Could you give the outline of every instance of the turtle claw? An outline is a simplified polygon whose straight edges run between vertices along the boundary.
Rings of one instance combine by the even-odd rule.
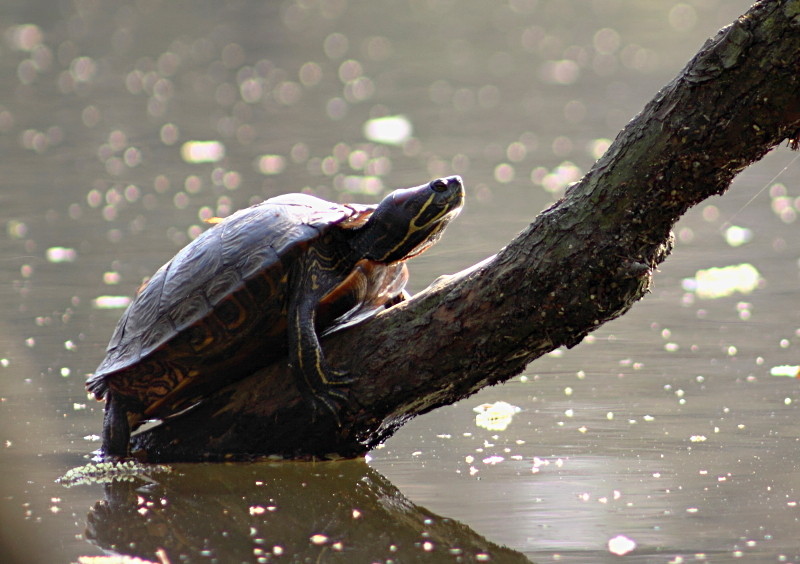
[[[342,398],[337,397],[336,399],[330,395],[315,395],[312,401],[313,408],[312,419],[315,422],[320,419],[332,417],[336,423],[337,427],[341,427],[342,425],[340,414],[341,406],[338,400]]]
[[[325,387],[314,392],[311,403],[313,404],[314,411],[313,415],[315,420],[319,416],[323,417],[328,416],[332,416],[336,423],[337,427],[341,427],[342,423],[340,415],[349,398],[349,394],[347,390],[341,388],[352,383],[355,379],[344,372],[332,371],[325,383]]]

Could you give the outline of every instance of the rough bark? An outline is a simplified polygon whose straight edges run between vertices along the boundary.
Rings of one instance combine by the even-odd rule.
[[[580,182],[570,188],[563,199],[540,214],[516,239],[491,258],[457,275],[441,278],[420,294],[364,323],[323,340],[323,346],[333,366],[346,368],[356,376],[340,429],[329,420],[314,420],[292,384],[285,363],[278,363],[216,393],[196,408],[136,437],[133,444],[151,460],[189,460],[274,454],[287,457],[358,456],[387,438],[412,417],[469,396],[485,386],[502,382],[521,372],[532,360],[559,346],[573,347],[598,326],[623,314],[648,291],[654,270],[671,250],[671,227],[692,205],[726,191],[735,175],[786,139],[795,144],[800,124],[800,0],[768,0],[757,3],[734,23],[720,31],[617,137],[607,152]]]

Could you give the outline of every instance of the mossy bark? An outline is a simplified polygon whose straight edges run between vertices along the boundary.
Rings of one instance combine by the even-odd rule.
[[[654,270],[671,252],[671,227],[692,205],[726,191],[735,175],[786,139],[795,144],[800,126],[800,0],[768,0],[757,3],[734,23],[720,31],[617,137],[607,152],[580,182],[570,188],[563,199],[540,214],[515,240],[491,258],[457,275],[441,278],[424,292],[364,323],[325,339],[322,345],[333,367],[344,367],[356,377],[339,428],[330,420],[313,419],[297,393],[285,363],[278,363],[220,391],[194,409],[134,438],[134,448],[150,460],[191,460],[274,455],[298,458],[361,455],[388,437],[410,418],[464,398],[488,385],[504,382],[522,371],[529,362],[559,346],[573,347],[598,326],[619,316],[647,293]]]

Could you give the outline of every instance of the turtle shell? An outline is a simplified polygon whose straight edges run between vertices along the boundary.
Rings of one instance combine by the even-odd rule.
[[[191,406],[205,394],[278,359],[287,354],[286,323],[290,268],[314,243],[334,229],[351,229],[364,225],[376,206],[338,205],[302,193],[276,197],[231,215],[199,236],[152,276],[123,314],[108,345],[106,356],[87,383],[88,390],[101,400],[109,388],[127,398],[147,418],[164,417]],[[321,301],[317,310],[317,332],[372,315],[401,294],[408,276],[404,264],[387,265],[361,260],[351,272],[342,273],[342,282]],[[356,298],[349,290],[357,275],[359,292]]]

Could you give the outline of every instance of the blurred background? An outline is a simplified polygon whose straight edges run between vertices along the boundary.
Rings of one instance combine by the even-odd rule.
[[[2,538],[7,561],[72,562],[106,553],[135,553],[131,543],[110,547],[87,533],[87,510],[107,494],[100,485],[66,488],[54,481],[69,469],[86,463],[98,445],[103,406],[87,397],[82,383],[100,361],[115,325],[138,284],[204,229],[203,219],[227,214],[280,193],[304,191],[335,201],[377,202],[389,191],[450,174],[462,174],[467,186],[467,207],[436,247],[410,264],[412,292],[438,277],[467,267],[497,251],[591,167],[617,133],[717,30],[748,9],[749,2],[736,0],[515,0],[488,2],[482,0],[76,1],[8,0],[0,8],[0,246],[0,446]],[[521,377],[413,421],[352,471],[389,482],[410,505],[464,525],[475,536],[509,548],[494,561],[517,558],[598,562],[619,551],[640,562],[694,560],[798,561],[800,384],[794,377],[800,360],[800,249],[796,221],[800,205],[800,162],[783,146],[740,175],[728,195],[705,202],[676,225],[676,249],[655,277],[655,290],[623,318],[605,326],[572,351],[559,350],[533,363]],[[198,465],[182,470],[193,488],[161,491],[164,506],[195,497],[198,516],[210,512],[206,471],[240,488],[283,470],[255,465],[255,476]],[[254,561],[306,558],[311,550],[339,550],[331,543],[283,539],[251,504],[249,516],[269,539],[270,551],[247,551]],[[436,560],[458,556],[412,540],[405,545],[381,536],[360,541],[363,560],[387,561],[386,547],[397,546],[405,559]],[[306,465],[280,483],[299,488],[293,504],[316,503],[299,491],[321,465]],[[196,552],[188,561],[232,561],[233,547]],[[345,481],[324,495],[346,497],[354,486]],[[305,538],[326,532],[316,523]]]

